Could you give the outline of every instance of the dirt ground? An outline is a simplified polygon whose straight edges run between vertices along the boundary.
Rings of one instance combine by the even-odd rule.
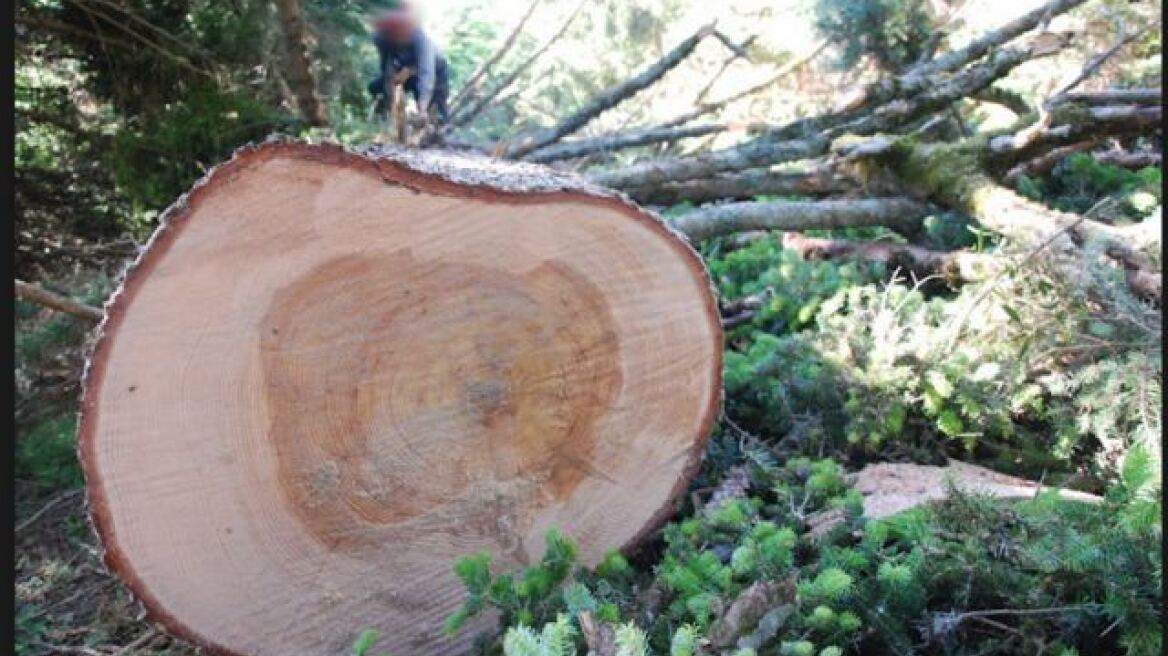
[[[20,504],[30,508],[29,512],[18,513],[16,535],[16,654],[21,655],[66,655],[105,656],[156,655],[185,656],[197,653],[194,649],[155,630],[144,618],[138,606],[118,579],[104,569],[96,542],[85,517],[83,495],[78,488],[53,497],[38,505]]]

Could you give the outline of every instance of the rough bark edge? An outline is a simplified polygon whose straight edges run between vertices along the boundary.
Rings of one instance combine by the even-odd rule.
[[[242,146],[226,161],[212,168],[159,216],[159,225],[139,254],[123,271],[118,289],[105,302],[103,319],[90,336],[82,380],[77,453],[85,481],[87,517],[106,569],[120,579],[148,622],[214,656],[248,656],[206,638],[169,611],[149,589],[119,547],[100,474],[93,469],[98,400],[108,356],[125,311],[160,258],[165,255],[202,199],[252,161],[290,154],[309,160],[334,162],[374,175],[386,183],[432,194],[508,204],[533,204],[560,201],[582,202],[617,211],[655,231],[671,243],[709,294],[705,297],[706,313],[714,339],[714,361],[711,367],[711,394],[680,476],[662,504],[619,550],[628,553],[645,544],[672,515],[703,460],[705,448],[723,407],[723,338],[716,289],[701,258],[684,236],[669,226],[662,218],[634,204],[627,196],[591,184],[576,176],[560,174],[544,167],[482,158],[489,168],[478,169],[465,166],[467,160],[444,152],[374,147],[357,150],[334,143],[312,143],[276,135],[261,143]]]

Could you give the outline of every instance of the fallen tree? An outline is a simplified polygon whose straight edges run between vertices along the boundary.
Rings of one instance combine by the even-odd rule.
[[[275,142],[240,151],[172,209],[113,299],[86,376],[79,446],[93,518],[109,564],[168,631],[211,650],[253,654],[313,654],[345,652],[362,629],[374,628],[415,654],[462,653],[474,635],[443,636],[443,619],[460,606],[462,586],[449,565],[459,555],[488,551],[508,569],[539,560],[549,525],[578,538],[582,562],[595,565],[610,548],[638,544],[669,516],[697,466],[720,407],[722,338],[719,315],[701,259],[659,220],[603,189],[533,167],[433,152],[369,150],[359,154],[333,146]],[[645,303],[671,311],[645,313]]]
[[[792,231],[867,226],[885,226],[911,232],[917,229],[929,209],[926,205],[907,198],[866,198],[851,200],[749,202],[741,202],[713,205],[681,215],[670,223],[694,242],[736,232],[762,229]]]

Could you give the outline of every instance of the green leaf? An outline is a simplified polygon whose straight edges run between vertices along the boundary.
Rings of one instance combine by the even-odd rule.
[[[951,437],[959,435],[965,432],[964,426],[958,414],[953,410],[947,408],[940,413],[937,419],[937,426],[943,433]]]
[[[942,372],[934,369],[926,373],[926,382],[941,398],[946,399],[950,398],[954,392],[954,388],[952,384]]]
[[[365,656],[372,647],[378,637],[378,632],[372,629],[367,629],[362,632],[354,643],[352,650],[353,656]]]

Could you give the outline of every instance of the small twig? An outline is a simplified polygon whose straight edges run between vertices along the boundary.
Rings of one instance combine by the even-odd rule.
[[[1110,48],[1094,57],[1086,63],[1078,75],[1045,102],[1043,107],[1051,107],[1058,103],[1064,96],[1090,77],[1108,60],[1129,43],[1140,36],[1146,31],[1147,27],[1128,34],[1121,21],[1119,28],[1120,37]]]
[[[32,644],[42,650],[42,654],[48,655],[89,656],[109,656],[92,648],[82,646],[58,645],[37,641]]]
[[[961,613],[956,617],[958,622],[969,619],[997,616],[1021,616],[1055,614],[1093,610],[1098,608],[1098,604],[1079,604],[1074,605],[1029,609],[994,609],[975,611],[969,611]]]
[[[114,652],[112,656],[127,656],[140,648],[145,646],[160,636],[157,628],[150,628],[140,636],[131,642]]]
[[[15,526],[15,532],[19,533],[25,530],[32,525],[56,506],[64,501],[76,496],[82,492],[82,488],[72,489],[56,496],[31,515]]]
[[[1034,258],[1037,254],[1055,241],[1064,234],[1072,230],[1085,221],[1106,199],[1103,199],[1091,207],[1074,221],[1060,229],[1025,254],[1015,267],[1005,267],[989,281],[979,294],[965,309],[958,319],[945,348],[951,350],[954,346],[973,310],[977,306],[993,291],[1009,271],[1025,264]]]

